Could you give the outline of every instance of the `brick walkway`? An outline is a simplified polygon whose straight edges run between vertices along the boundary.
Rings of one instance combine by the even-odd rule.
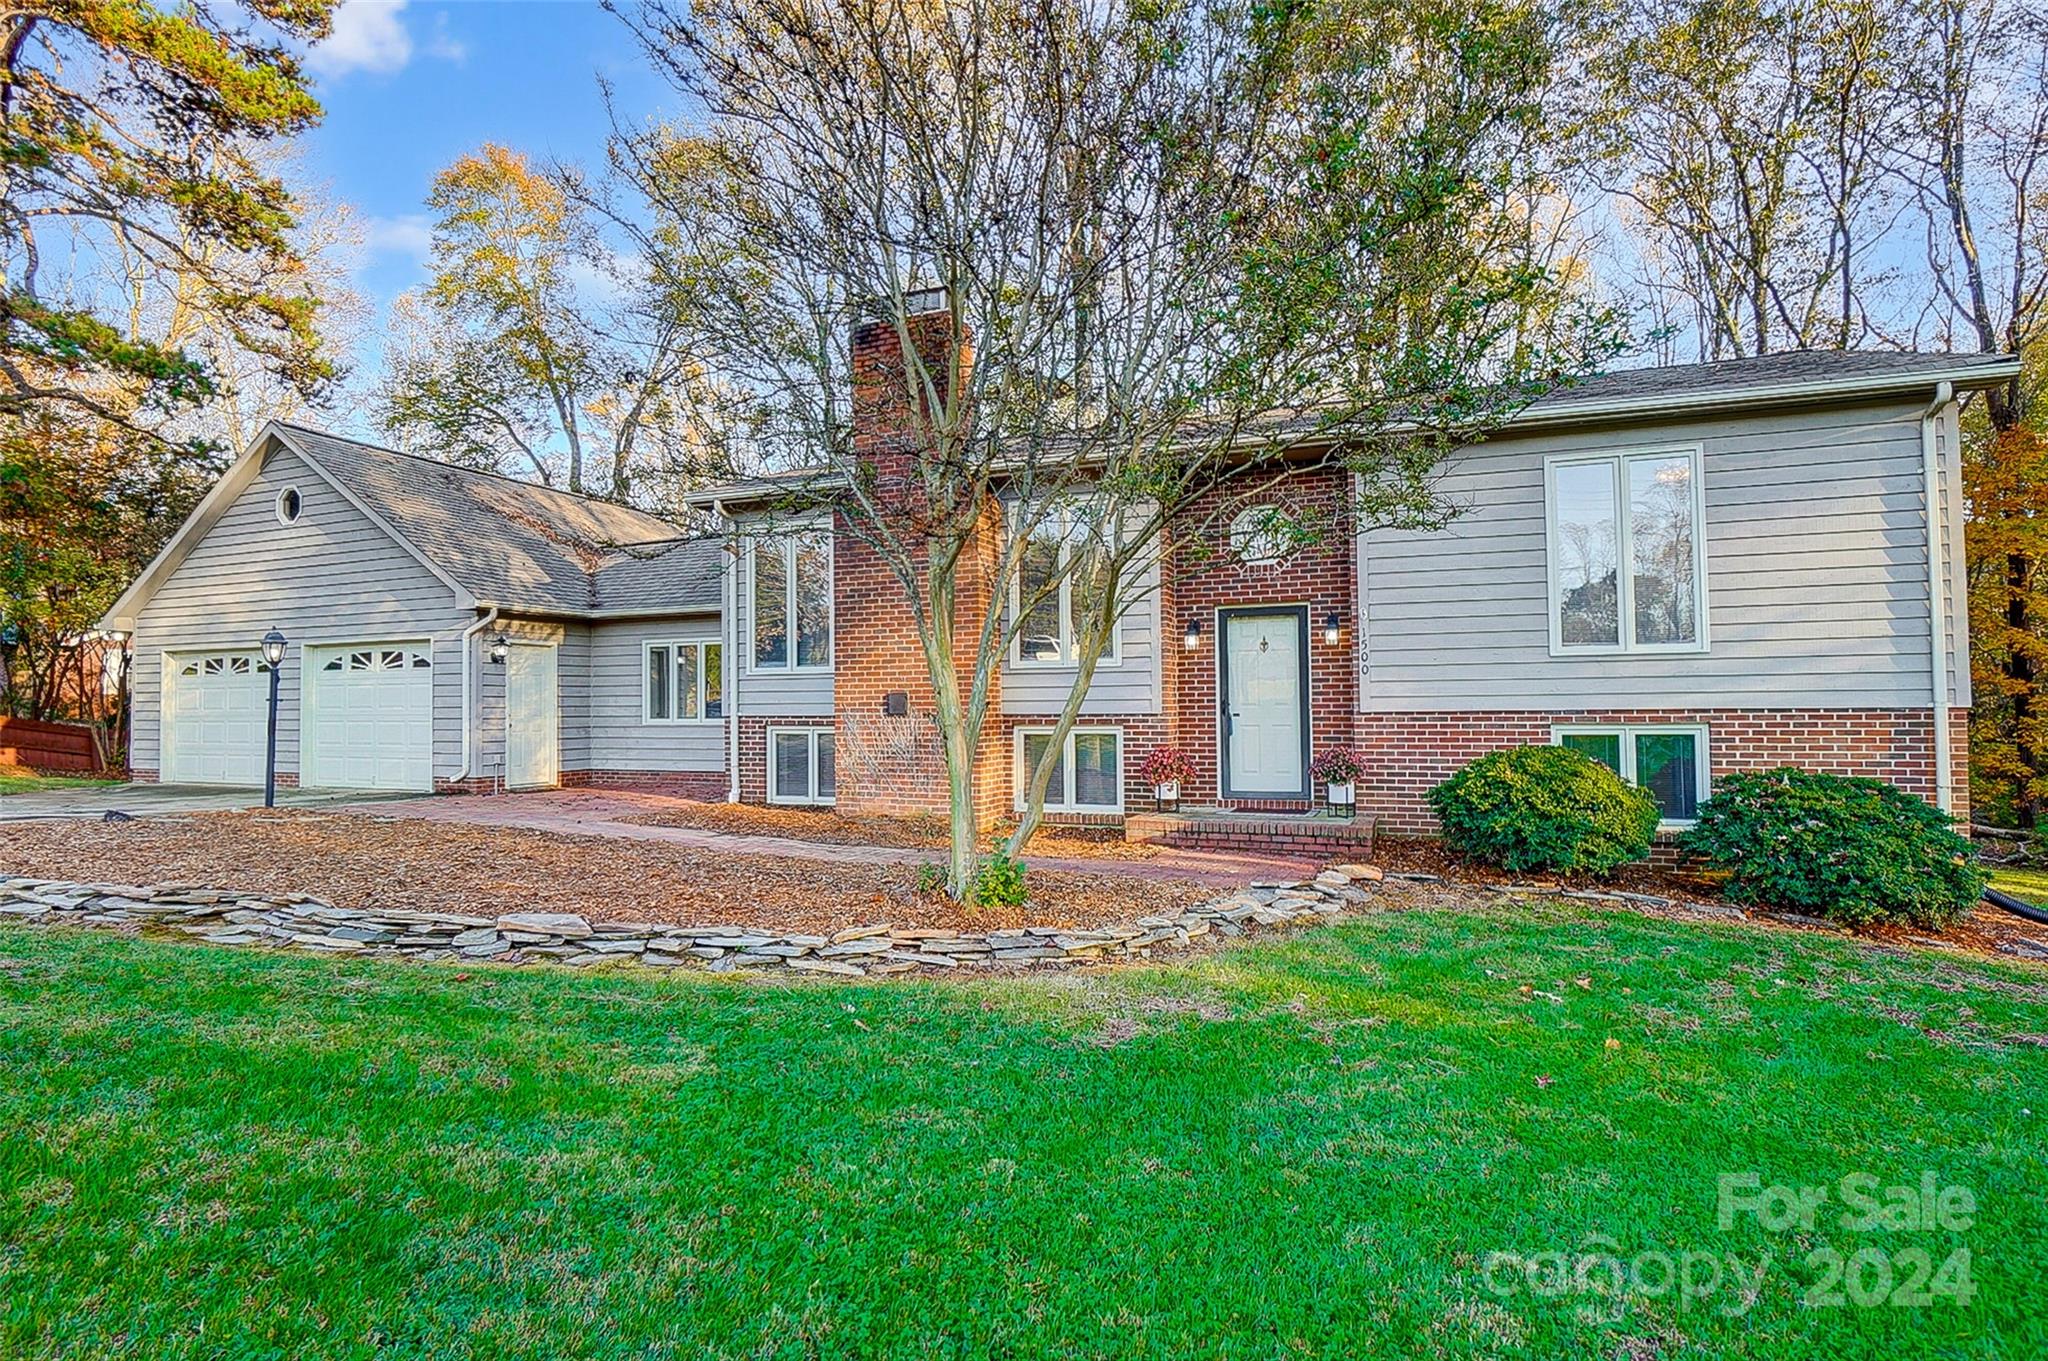
[[[690,848],[858,864],[917,864],[935,859],[937,850],[837,844],[635,822],[630,819],[690,805],[690,800],[639,791],[556,790],[488,796],[445,796],[364,803],[349,810],[370,815],[657,842]],[[1141,860],[1083,857],[1028,857],[1032,868],[1087,874],[1112,874],[1155,880],[1187,880],[1219,886],[1238,886],[1263,877],[1296,877],[1316,867],[1304,860],[1243,854],[1163,848],[1157,856]]]

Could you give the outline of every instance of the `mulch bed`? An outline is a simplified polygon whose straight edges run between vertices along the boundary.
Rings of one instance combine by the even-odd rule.
[[[723,803],[686,803],[655,813],[625,819],[636,824],[700,829],[750,836],[774,836],[832,845],[866,845],[905,849],[942,849],[949,845],[949,828],[942,818],[930,814],[907,817],[863,816],[824,810]],[[1054,857],[1144,861],[1161,853],[1155,845],[1124,842],[1121,828],[1041,824],[1024,854]],[[985,840],[1008,835],[1015,823],[1007,821],[983,827]]]
[[[1117,923],[1214,898],[1219,890],[1187,882],[1035,871],[1031,878],[1033,901],[1022,908],[966,909],[915,887],[915,867],[847,864],[693,849],[646,842],[307,810],[275,810],[149,818],[130,822],[47,821],[9,824],[0,853],[0,871],[37,877],[122,882],[188,881],[260,892],[299,890],[351,908],[449,911],[485,915],[516,911],[576,912],[597,920],[633,920],[675,925],[747,925],[793,932],[826,932],[865,923],[979,932],[1032,925],[1087,927]]]

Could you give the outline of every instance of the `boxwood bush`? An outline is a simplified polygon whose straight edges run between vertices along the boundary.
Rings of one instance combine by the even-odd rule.
[[[1918,798],[1876,779],[1835,776],[1787,767],[1720,777],[1712,797],[1701,806],[1697,824],[1683,835],[1680,846],[1730,874],[1726,890],[1732,900],[1784,907],[1851,924],[1893,920],[1938,930],[1968,911],[1979,896],[1988,876],[1974,861],[1971,844],[1956,832],[1951,818]]]
[[[1512,747],[1479,758],[1433,789],[1428,797],[1441,823],[1445,842],[1459,853],[1509,869],[1604,874],[1647,855],[1660,817],[1652,796],[1627,784],[1606,766],[1578,752],[1556,745]]]

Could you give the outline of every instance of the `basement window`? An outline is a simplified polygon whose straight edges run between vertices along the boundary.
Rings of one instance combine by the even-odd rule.
[[[1628,782],[1651,792],[1658,805],[1662,824],[1667,828],[1687,826],[1696,820],[1699,805],[1709,794],[1707,731],[1703,726],[1648,726],[1604,727],[1574,725],[1553,728],[1552,743],[1573,749],[1609,767]]]
[[[1122,808],[1121,732],[1114,728],[1077,728],[1069,733],[1049,776],[1044,807],[1047,812],[1092,813],[1119,812]],[[1030,781],[1051,742],[1050,730],[1019,729],[1017,733],[1015,800],[1018,810],[1024,807]]]
[[[767,733],[768,753],[768,799],[771,804],[830,806],[836,798],[836,746],[834,730],[827,728],[770,728]]]

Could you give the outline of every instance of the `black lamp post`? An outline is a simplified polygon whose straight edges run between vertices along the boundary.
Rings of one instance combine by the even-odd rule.
[[[269,671],[269,681],[265,797],[264,804],[267,809],[275,806],[276,744],[280,665],[287,647],[287,639],[274,625],[260,641],[261,652]]]

